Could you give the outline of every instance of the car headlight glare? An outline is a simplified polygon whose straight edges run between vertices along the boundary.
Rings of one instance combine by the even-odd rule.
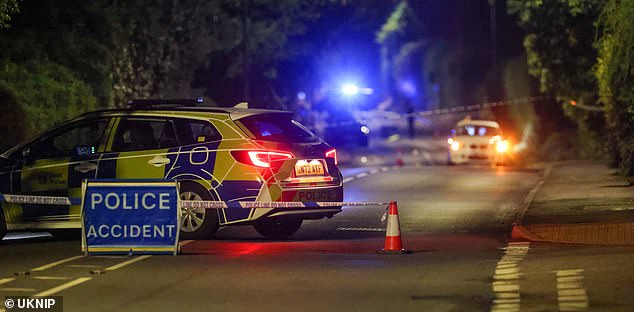
[[[451,144],[451,147],[452,151],[458,151],[460,147],[460,143],[459,142],[454,140]]]
[[[508,151],[509,147],[508,141],[506,140],[499,140],[496,145],[496,148],[497,152],[502,153],[504,153]]]

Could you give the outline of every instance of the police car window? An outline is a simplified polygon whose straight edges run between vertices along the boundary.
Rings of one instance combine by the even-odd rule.
[[[80,146],[99,147],[109,119],[99,119],[97,120],[86,120],[77,122],[54,132],[51,136],[46,136],[29,146],[30,155],[35,158],[46,157],[58,157],[71,156],[75,154],[75,147]]]
[[[123,118],[119,124],[112,147],[112,151],[119,152],[142,150],[148,150],[173,147],[178,145],[171,122],[165,119]]]
[[[188,145],[206,142],[211,142],[221,140],[222,137],[216,128],[208,122],[203,121],[180,119],[175,119],[174,122],[178,139],[180,145]]]
[[[314,134],[297,122],[291,119],[290,115],[275,113],[270,114],[259,114],[246,117],[239,120],[258,140],[263,140],[267,141],[291,143],[299,143],[314,142],[319,139]]]

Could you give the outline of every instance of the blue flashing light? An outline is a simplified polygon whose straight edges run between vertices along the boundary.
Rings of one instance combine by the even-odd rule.
[[[345,95],[355,95],[359,93],[359,87],[353,84],[346,84],[341,88],[341,92]]]
[[[198,102],[196,103],[203,103],[203,97],[198,97],[196,101]]]

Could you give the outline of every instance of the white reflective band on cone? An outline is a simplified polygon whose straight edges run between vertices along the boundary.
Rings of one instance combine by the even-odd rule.
[[[386,236],[400,236],[400,229],[398,215],[391,214],[388,216],[388,220]]]

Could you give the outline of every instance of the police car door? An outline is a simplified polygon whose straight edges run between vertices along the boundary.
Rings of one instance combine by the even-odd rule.
[[[172,122],[166,118],[154,117],[134,117],[121,117],[116,130],[112,139],[110,151],[107,158],[103,158],[104,164],[99,167],[111,172],[100,172],[99,177],[125,179],[163,179],[167,170],[173,165],[168,153],[170,149],[177,146],[177,142]]]
[[[83,179],[94,178],[98,168],[99,152],[103,151],[104,133],[109,122],[109,118],[98,118],[81,120],[64,125],[52,131],[27,145],[20,151],[22,158],[16,167],[20,175],[20,184],[16,193],[30,195],[71,197],[71,199],[79,199],[81,195],[81,186]],[[80,202],[76,200],[72,206],[46,205],[39,204],[35,205],[26,204],[22,206],[22,222],[63,222],[59,225],[47,224],[51,226],[69,227],[68,221],[80,222]]]

